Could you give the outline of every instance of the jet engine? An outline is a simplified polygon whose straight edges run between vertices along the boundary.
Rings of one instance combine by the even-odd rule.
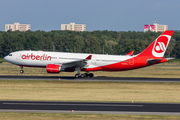
[[[60,65],[52,64],[48,64],[46,68],[48,73],[59,73],[61,69],[61,66]]]

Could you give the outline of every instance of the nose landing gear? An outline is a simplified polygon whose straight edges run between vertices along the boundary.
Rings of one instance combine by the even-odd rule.
[[[20,71],[21,74],[24,73],[23,66],[20,66],[21,70]]]

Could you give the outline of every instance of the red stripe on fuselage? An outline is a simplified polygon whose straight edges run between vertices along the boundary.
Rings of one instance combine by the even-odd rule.
[[[132,58],[124,61],[108,65],[97,67],[92,68],[82,69],[82,71],[123,71],[135,69],[145,67],[156,64],[160,63],[167,62],[167,59],[158,58],[163,60],[158,61],[153,64],[148,64],[147,61],[149,59],[153,59],[150,57],[137,57],[139,56]]]

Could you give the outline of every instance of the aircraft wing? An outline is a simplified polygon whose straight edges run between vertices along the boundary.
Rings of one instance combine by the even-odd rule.
[[[79,67],[85,67],[83,66],[87,65],[87,61],[91,60],[92,56],[93,55],[89,55],[87,58],[73,61],[64,63],[62,63],[63,68],[69,68],[78,66]]]

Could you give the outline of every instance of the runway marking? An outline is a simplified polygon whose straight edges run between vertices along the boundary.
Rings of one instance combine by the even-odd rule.
[[[76,105],[81,106],[115,106],[119,107],[117,106],[121,107],[119,106],[124,107],[142,107],[145,105],[129,105],[131,104],[127,105],[123,105],[109,104],[57,104],[51,103],[53,104],[49,103],[4,103],[2,104],[9,105],[64,105],[73,106],[71,105],[76,106]]]

